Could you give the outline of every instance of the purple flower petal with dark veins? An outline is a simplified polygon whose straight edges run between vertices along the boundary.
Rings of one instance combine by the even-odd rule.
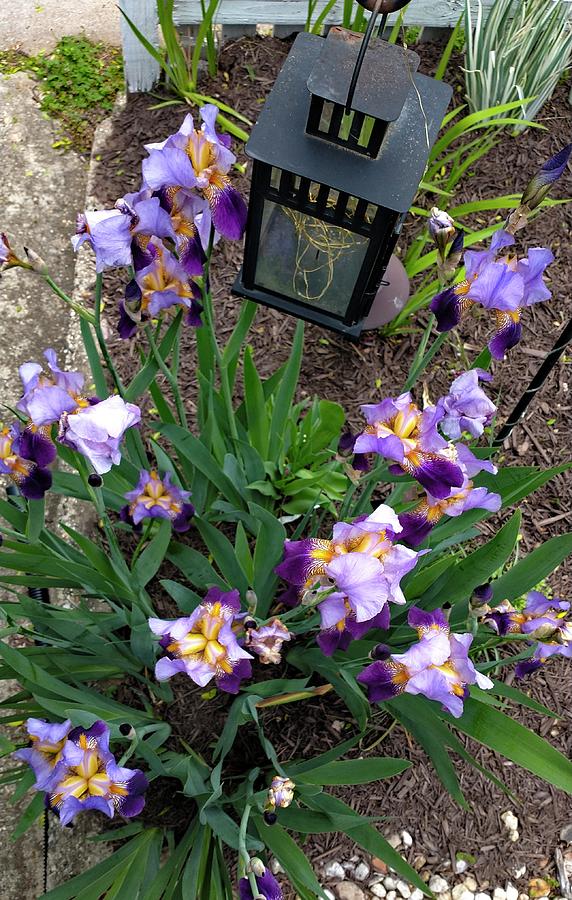
[[[463,310],[463,298],[460,294],[456,292],[455,287],[450,287],[437,294],[431,301],[430,308],[436,317],[437,323],[437,330],[440,332],[446,332],[451,330],[459,324]]]
[[[396,669],[390,658],[388,661],[376,661],[365,668],[362,672],[357,675],[356,680],[365,686],[368,694],[368,698],[370,702],[381,702],[393,699],[396,696],[403,691],[403,685],[394,680]]]
[[[188,275],[194,276],[198,276],[202,275],[206,258],[201,242],[197,234],[196,236],[187,238],[181,241],[178,246],[179,258],[181,265]]]
[[[495,336],[489,341],[488,346],[491,353],[492,357],[498,360],[503,360],[507,351],[511,349],[520,342],[522,330],[519,313],[503,313],[499,312],[496,316],[497,328]]]
[[[158,190],[164,187],[173,186],[180,186],[184,189],[192,189],[197,185],[197,179],[191,161],[184,150],[174,147],[166,147],[161,150],[151,150],[147,159],[143,160],[142,171],[145,183],[154,190]]]
[[[39,429],[25,428],[19,435],[15,443],[15,448],[20,456],[31,461],[35,462],[37,466],[42,467],[50,465],[55,459],[57,454],[56,447],[44,429],[40,430]]]
[[[241,195],[224,176],[220,178],[222,185],[210,185],[204,191],[210,206],[213,224],[220,234],[232,240],[241,240],[246,225],[247,213],[247,207]]]
[[[221,690],[231,694],[237,694],[240,688],[241,681],[252,677],[252,666],[250,661],[246,659],[241,659],[234,665],[232,673],[226,673],[215,676],[217,687]]]
[[[418,481],[434,498],[441,499],[447,497],[453,487],[461,487],[464,480],[463,472],[460,466],[450,460],[436,455],[418,454],[419,463],[415,464],[407,460],[405,471]]]
[[[500,229],[493,234],[489,249],[482,251],[477,251],[467,250],[464,255],[464,261],[467,279],[470,283],[474,280],[475,276],[480,275],[484,267],[495,260],[499,251],[514,244],[514,237],[503,229]]]
[[[399,519],[403,529],[399,537],[400,541],[415,547],[422,543],[430,533],[433,527],[433,523],[428,520],[427,515],[428,510],[427,503],[408,512],[400,514]]]
[[[408,624],[417,631],[419,639],[439,631],[448,634],[450,630],[448,621],[442,609],[437,609],[433,611],[426,611],[416,607],[411,607],[408,614]]]
[[[529,659],[518,662],[515,667],[515,677],[519,680],[543,667],[540,659],[535,659],[534,657]]]
[[[52,773],[54,768],[58,761],[71,727],[71,720],[66,720],[62,723],[49,723],[44,720],[33,718],[29,718],[26,722],[26,729],[32,743],[30,747],[16,751],[13,756],[17,759],[27,762],[34,772],[36,778],[35,789],[41,790],[43,785]]]
[[[137,331],[137,324],[126,311],[124,302],[123,301],[119,303],[119,312],[118,333],[121,339],[125,340],[133,337]]]
[[[26,499],[37,500],[42,499],[47,491],[51,488],[52,482],[52,474],[50,470],[43,468],[36,467],[27,475],[18,481],[18,485],[21,493]]]
[[[383,567],[378,560],[363,553],[348,553],[335,558],[326,565],[326,572],[335,582],[336,586],[348,599],[350,605],[354,611],[358,622],[369,620],[379,613],[389,599],[388,582],[384,574]]]

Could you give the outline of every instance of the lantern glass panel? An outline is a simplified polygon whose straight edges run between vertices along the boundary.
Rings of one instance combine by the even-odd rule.
[[[305,213],[265,199],[255,280],[257,287],[309,304],[341,318],[345,317],[369,244],[369,238]]]

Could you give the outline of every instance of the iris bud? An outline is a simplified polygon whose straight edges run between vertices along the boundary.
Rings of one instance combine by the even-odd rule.
[[[89,474],[88,479],[88,484],[92,487],[97,488],[102,486],[103,482],[102,477],[98,474],[94,472]]]
[[[391,650],[388,645],[380,643],[373,648],[370,653],[370,657],[375,660],[384,661],[388,659],[391,655]]]

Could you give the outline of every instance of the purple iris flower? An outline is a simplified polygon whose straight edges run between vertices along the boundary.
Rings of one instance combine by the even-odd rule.
[[[556,599],[550,599],[538,591],[530,591],[526,597],[526,603],[522,609],[515,608],[508,600],[504,600],[491,611],[484,619],[499,635],[504,636],[513,633],[527,634],[532,638],[540,640],[567,633],[571,625],[566,618],[570,608],[570,602]]]
[[[283,900],[283,894],[277,881],[268,868],[267,867],[262,875],[255,875],[256,884],[259,894],[267,900]],[[239,880],[239,900],[253,900],[253,895],[249,879],[244,877]]]
[[[199,301],[201,294],[199,287],[189,276],[177,258],[157,239],[147,244],[145,264],[136,271],[135,278],[128,283],[125,290],[125,299],[120,305],[119,334],[122,339],[128,339],[136,333],[138,323],[159,315],[164,310],[175,311],[182,307],[186,312],[184,323],[196,327],[203,325],[201,318],[202,306]]]
[[[549,300],[552,296],[543,279],[543,275],[547,267],[553,262],[555,258],[552,252],[545,248],[538,247],[528,249],[527,257],[517,261],[517,273],[522,277],[524,284],[524,293],[522,305],[527,307],[539,302]]]
[[[361,407],[367,422],[366,427],[355,443],[355,450],[359,453],[373,452],[397,463],[389,470],[398,472],[402,470],[411,476],[436,497],[441,498],[448,496],[452,487],[462,487],[464,475],[456,460],[455,448],[438,434],[437,427],[443,416],[443,412],[439,407],[429,406],[422,411],[413,403],[410,393],[405,393],[396,398],[387,398],[378,404],[369,404]]]
[[[473,638],[472,634],[453,634],[441,609],[430,613],[412,607],[407,618],[410,626],[416,629],[419,639],[405,653],[391,655],[387,660],[378,660],[366,668],[356,679],[367,687],[370,702],[389,700],[402,692],[422,695],[441,704],[442,708],[458,718],[463,714],[463,701],[468,693],[468,686],[475,683],[482,689],[492,688],[493,684],[487,677],[477,672],[468,655]]]
[[[104,474],[121,461],[120,445],[127,429],[140,423],[141,417],[140,408],[133,404],[125,402],[121,397],[114,395],[94,404],[78,410],[75,414],[69,415],[65,413],[60,417],[58,440],[85,456],[98,474]]]
[[[554,260],[553,254],[545,248],[531,248],[525,259],[500,255],[503,249],[514,243],[514,236],[501,229],[493,235],[490,248],[484,251],[466,251],[464,257],[466,279],[436,295],[431,302],[431,308],[437,319],[437,328],[441,332],[450,330],[458,324],[463,314],[474,302],[493,312],[497,332],[487,345],[494,359],[503,359],[507,351],[519,342],[521,335],[521,308],[549,299],[551,295],[543,280],[545,268]]]
[[[88,211],[77,215],[76,231],[71,240],[75,252],[81,246],[86,243],[92,247],[96,257],[96,271],[100,274],[105,268],[120,266],[128,266],[132,264],[129,228],[129,222],[119,209]],[[103,236],[97,238],[98,230],[109,222],[109,235],[104,229]],[[115,234],[113,240],[111,235],[115,229]]]
[[[78,371],[64,372],[58,367],[56,352],[52,349],[47,349],[44,354],[48,364],[48,374],[39,363],[29,362],[20,366],[19,371],[25,393],[15,407],[30,419],[36,425],[41,426],[56,423],[63,413],[74,413],[80,405],[87,406],[88,402],[81,394],[84,384],[84,376]]]
[[[70,731],[60,753],[60,757],[50,775],[42,784],[42,789],[47,792],[50,807],[58,811],[61,823],[65,825],[72,821],[78,813],[88,809],[96,809],[111,818],[117,813],[127,819],[139,814],[146,803],[143,795],[148,786],[148,780],[141,770],[119,767],[109,749],[109,728],[104,721],[97,721],[88,729],[79,727]]]
[[[328,656],[337,649],[345,649],[352,638],[360,637],[374,627],[387,628],[389,624],[388,603],[406,603],[400,584],[401,579],[415,567],[419,554],[397,543],[401,527],[396,513],[383,503],[368,517],[363,516],[350,523],[336,523],[331,540],[312,538],[300,541],[285,541],[285,559],[276,569],[276,573],[295,588],[299,595],[308,590],[316,592],[321,620],[321,632],[317,642]]]
[[[139,480],[135,488],[123,496],[130,502],[121,511],[121,518],[137,527],[145,519],[160,518],[170,520],[175,531],[180,532],[187,531],[190,527],[190,520],[194,515],[195,511],[193,505],[187,501],[190,496],[190,492],[183,490],[176,485],[172,483],[170,472],[161,477],[155,470],[148,471],[141,470]]]
[[[56,458],[56,449],[50,437],[49,428],[30,426],[23,429],[19,422],[0,430],[0,474],[9,475],[13,482],[17,484],[22,495],[28,499],[41,499],[52,484],[52,475],[48,467]]]
[[[245,651],[238,641],[233,627],[241,618],[239,592],[235,590],[225,593],[215,587],[209,590],[202,604],[196,608],[190,616],[171,621],[152,618],[148,620],[152,632],[161,636],[161,645],[168,654],[160,658],[156,664],[155,675],[158,681],[167,680],[180,672],[186,673],[198,686],[204,687],[214,678],[219,689],[234,694],[238,692],[241,680],[251,676],[251,655]]]
[[[143,163],[143,174],[146,184],[155,191],[165,188],[177,188],[186,194],[198,193],[207,201],[208,209],[213,225],[220,234],[230,239],[239,240],[242,236],[246,222],[246,206],[241,196],[231,184],[227,173],[237,159],[228,147],[228,141],[214,130],[218,111],[216,106],[209,104],[199,109],[203,123],[199,130],[195,129],[192,115],[188,114],[178,132],[161,144],[148,145],[149,156]]]
[[[271,621],[266,624],[247,630],[245,644],[251,652],[258,656],[262,664],[278,664],[281,660],[281,651],[283,643],[292,639],[292,635],[278,617],[274,617]]]
[[[34,718],[30,718],[25,722],[31,746],[17,751],[12,756],[29,764],[37,778],[34,787],[38,790],[42,790],[46,782],[53,772],[54,768],[62,757],[62,752],[72,725],[71,720],[67,720],[62,723],[49,723],[44,720]]]
[[[478,381],[491,381],[493,376],[481,369],[472,369],[457,377],[451,384],[448,394],[438,401],[444,415],[440,422],[441,431],[452,440],[458,440],[464,431],[476,438],[483,434],[484,428],[490,424],[498,408],[487,396],[480,386]]]
[[[532,591],[527,594],[525,606],[521,609],[514,608],[510,602],[505,600],[483,618],[501,637],[515,633],[525,634],[538,642],[532,657],[517,664],[515,672],[517,678],[521,678],[541,667],[550,656],[557,655],[572,659],[572,620],[568,617],[571,605],[568,601],[548,598],[538,591]]]
[[[275,570],[278,575],[297,589],[308,589],[322,577],[326,575],[326,566],[336,557],[350,552],[359,553],[381,558],[392,549],[395,536],[401,529],[397,515],[388,505],[382,504],[368,517],[363,516],[350,523],[335,523],[332,539],[309,538],[299,541],[286,541],[284,547],[284,559]]]

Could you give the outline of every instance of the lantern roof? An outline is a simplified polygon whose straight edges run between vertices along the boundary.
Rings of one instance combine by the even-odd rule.
[[[246,152],[251,158],[380,206],[402,213],[410,208],[425,169],[430,149],[436,137],[452,93],[452,88],[444,83],[413,72],[407,74],[408,89],[399,117],[389,124],[379,156],[374,159],[305,132],[311,97],[308,81],[325,44],[324,37],[301,32],[296,39],[246,145]],[[368,110],[373,108],[373,94],[368,95]],[[379,93],[389,90],[382,81]],[[382,102],[386,113],[390,102]]]
[[[367,48],[351,105],[353,110],[386,122],[395,121],[399,116],[412,85],[411,78],[418,68],[420,59],[417,53],[379,39],[373,39]],[[322,51],[307,80],[307,85],[310,92],[329,101],[345,106],[352,75],[364,35],[338,27],[332,27],[323,43]]]

